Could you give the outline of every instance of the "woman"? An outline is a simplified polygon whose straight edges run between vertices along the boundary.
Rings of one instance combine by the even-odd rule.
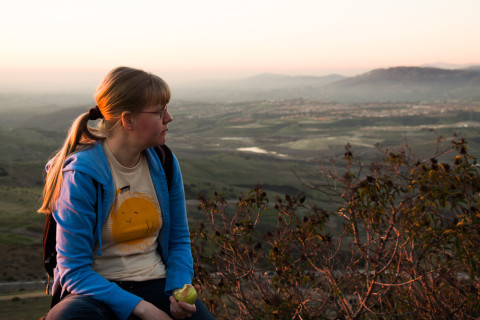
[[[57,223],[57,265],[54,277],[54,288],[61,284],[63,299],[47,314],[47,319],[172,319],[214,319],[199,299],[194,306],[173,299],[172,293],[186,284],[190,284],[193,276],[193,268],[182,178],[177,159],[173,155],[173,177],[169,188],[159,158],[153,147],[163,145],[166,140],[168,125],[173,119],[167,109],[171,90],[162,79],[144,71],[120,66],[109,73],[97,89],[96,96],[97,106],[75,120],[62,148],[49,162],[42,206],[38,212],[52,214]],[[88,121],[99,119],[99,123],[95,129],[88,126]]]

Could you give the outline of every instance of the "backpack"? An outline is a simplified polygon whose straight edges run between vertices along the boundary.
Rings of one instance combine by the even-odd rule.
[[[45,224],[43,234],[43,255],[44,267],[46,272],[47,278],[46,294],[49,295],[50,283],[50,277],[53,277],[53,272],[57,264],[56,257],[56,222],[54,219],[52,214],[46,214]],[[171,151],[165,144],[154,148],[160,160],[166,176],[168,189],[170,190],[173,173],[173,156]],[[61,297],[61,289],[60,284],[54,289],[51,306],[52,307],[62,299],[65,294]]]

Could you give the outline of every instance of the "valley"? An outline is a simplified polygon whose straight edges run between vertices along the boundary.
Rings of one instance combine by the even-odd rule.
[[[434,154],[438,140],[447,148],[453,135],[466,138],[471,154],[478,157],[480,150],[480,103],[476,100],[457,100],[439,99],[411,102],[332,102],[305,98],[295,98],[295,91],[288,98],[264,99],[203,99],[193,100],[181,95],[172,99],[169,108],[174,120],[169,126],[167,143],[179,159],[183,174],[190,223],[201,222],[204,217],[197,209],[199,194],[209,199],[216,191],[224,196],[231,207],[241,194],[246,195],[257,184],[261,184],[272,203],[277,195],[306,193],[308,203],[327,208],[332,204],[319,193],[310,189],[318,181],[318,168],[334,166],[342,171],[345,144],[351,144],[353,155],[366,164],[383,156],[378,147],[390,149],[408,145],[410,152],[420,157]],[[75,117],[88,110],[91,105],[88,98],[74,99],[59,95],[54,105],[55,96],[49,95],[47,100],[40,99],[34,107],[36,97],[4,96],[0,99],[9,103],[0,108],[0,247],[2,256],[15,254],[0,274],[0,282],[42,280],[41,245],[44,216],[35,213],[40,201],[46,162],[62,144],[66,133]],[[274,86],[264,84],[262,90],[273,90]],[[292,78],[282,78],[290,87]],[[303,85],[313,79],[301,78]],[[333,78],[337,83],[348,80]]]

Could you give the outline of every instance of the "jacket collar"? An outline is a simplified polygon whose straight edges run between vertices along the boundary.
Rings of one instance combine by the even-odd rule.
[[[113,179],[107,158],[101,141],[92,144],[72,154],[66,159],[63,171],[67,171],[72,170],[84,173],[94,178],[98,183],[105,185],[113,182]]]

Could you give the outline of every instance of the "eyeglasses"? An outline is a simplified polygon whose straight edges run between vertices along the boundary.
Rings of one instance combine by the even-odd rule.
[[[166,106],[159,111],[141,111],[138,113],[148,113],[157,115],[158,119],[163,119],[164,114],[167,112],[167,108]]]

